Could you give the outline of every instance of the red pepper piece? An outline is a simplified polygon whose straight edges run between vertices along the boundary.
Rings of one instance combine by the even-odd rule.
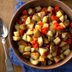
[[[38,25],[43,26],[43,22],[41,20],[40,22],[39,20]]]
[[[57,30],[61,30],[65,28],[63,26],[59,26],[55,29]]]
[[[38,43],[36,43],[32,46],[35,48],[38,48]]]
[[[31,14],[30,18],[31,20],[33,16]]]
[[[72,38],[72,32],[69,37],[71,40]]]
[[[36,42],[37,44],[37,38],[34,37],[31,43],[34,45]]]
[[[20,20],[17,20],[15,21],[19,24],[20,24],[24,23]]]
[[[72,23],[71,21],[70,26],[72,29]]]
[[[46,52],[45,51],[44,56],[47,56],[48,54],[48,52]]]
[[[51,16],[53,13],[52,9],[50,12]]]
[[[59,10],[59,6],[57,4],[55,7],[55,11],[58,11]]]
[[[54,29],[56,30],[59,25],[56,21],[54,24]]]
[[[21,28],[20,33],[21,36],[24,35],[24,29],[23,31]]]
[[[49,45],[47,45],[46,48],[49,48]]]
[[[25,10],[21,13],[24,15],[27,15],[28,14],[27,10]]]
[[[56,51],[56,55],[59,56],[60,54],[60,48],[57,48]]]
[[[46,34],[48,31],[48,27],[44,27],[46,28],[42,28],[41,32],[43,33],[41,34]]]
[[[60,19],[54,15],[53,16],[52,14],[51,19],[54,20],[58,21]]]
[[[72,40],[72,39],[68,39],[66,40],[67,44],[71,44]]]

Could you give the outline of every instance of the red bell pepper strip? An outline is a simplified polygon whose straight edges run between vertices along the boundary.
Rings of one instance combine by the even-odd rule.
[[[67,44],[72,44],[72,39],[68,39],[66,40]]]
[[[53,16],[52,14],[51,19],[54,20],[58,21],[60,19],[54,15]]]
[[[34,43],[36,44],[33,44],[33,48],[38,48],[38,43]]]
[[[21,36],[24,35],[24,30],[21,29],[19,32]]]
[[[27,15],[28,14],[27,10],[25,10],[21,13],[24,15]]]
[[[56,22],[54,24],[54,29],[56,30],[60,30],[64,29],[64,27],[60,25]]]
[[[71,21],[70,26],[72,29],[72,23]]]
[[[57,12],[59,10],[59,6],[57,4],[55,7],[55,11]]]
[[[48,51],[44,53],[44,56],[48,56]]]
[[[42,28],[41,32],[42,34],[46,34],[48,31],[48,27],[44,27],[46,28]]]
[[[40,20],[37,24],[41,26],[43,26],[43,22],[41,21]]]

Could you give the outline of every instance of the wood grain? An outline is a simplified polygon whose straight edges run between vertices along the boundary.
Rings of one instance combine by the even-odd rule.
[[[0,19],[1,17],[4,21],[7,27],[8,27],[13,14],[15,10],[15,7],[17,3],[15,0],[0,0]],[[0,72],[6,72],[5,64],[4,60],[5,60],[4,52],[2,43],[1,42],[1,38],[0,40]],[[23,72],[21,67],[14,65],[13,64],[14,72]],[[72,8],[72,0],[60,0],[62,1],[68,5]],[[8,40],[7,38],[7,43],[9,49],[9,45]],[[26,2],[30,0],[24,0]]]

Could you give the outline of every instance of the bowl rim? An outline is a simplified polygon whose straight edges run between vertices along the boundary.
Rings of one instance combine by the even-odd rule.
[[[12,43],[11,45],[10,32],[10,28],[12,23],[15,16],[26,4],[31,3],[39,0],[33,0],[35,1],[31,0],[33,1],[29,1],[25,3],[19,8],[17,9],[15,13],[14,13],[10,22],[9,29],[9,36],[8,37],[11,48],[12,47],[15,54],[20,61],[29,66],[34,68],[41,69],[53,69],[59,67],[63,65],[67,62],[72,58],[72,50],[71,52],[64,60],[56,64],[48,66],[40,66],[40,67],[30,64],[27,63],[18,56],[14,49]],[[71,10],[72,13],[71,7],[70,9],[65,3],[64,3],[58,0],[53,0],[56,1],[57,1],[61,3],[69,9]]]

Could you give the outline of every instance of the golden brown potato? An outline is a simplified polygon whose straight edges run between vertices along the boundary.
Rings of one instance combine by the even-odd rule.
[[[39,58],[39,53],[38,52],[34,52],[32,53],[31,54],[31,58],[35,60]]]
[[[60,57],[56,56],[58,57],[54,57],[54,61],[57,63],[61,60]]]
[[[32,60],[34,59],[30,58],[30,62],[34,65],[37,65],[39,62],[38,58],[37,60]]]
[[[44,56],[40,56],[39,59],[39,61],[44,62],[45,61],[45,57]]]

